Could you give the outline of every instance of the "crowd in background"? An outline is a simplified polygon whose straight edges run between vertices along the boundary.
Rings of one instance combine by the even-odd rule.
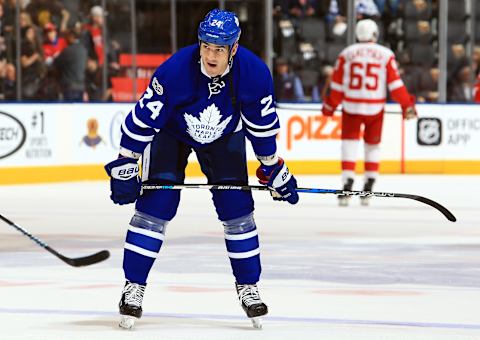
[[[277,57],[275,63],[275,85],[278,98],[283,101],[317,101],[321,99],[337,56],[347,44],[347,0],[275,0],[274,16],[275,20],[275,32],[274,47]],[[400,73],[409,91],[417,96],[417,102],[437,102],[439,97],[438,88],[439,73],[438,62],[438,1],[432,0],[355,0],[357,19],[371,18],[377,22],[380,31],[379,43],[388,47],[395,52]],[[469,29],[470,19],[480,23],[480,4],[476,8],[476,13],[470,13],[466,0],[448,1],[448,37],[447,100],[454,102],[474,102],[474,82],[480,72],[480,46],[476,46],[470,38]],[[480,24],[476,28],[476,41],[480,42]],[[472,46],[472,57],[466,53],[468,44]]]
[[[116,11],[115,16],[109,16],[109,31],[118,36],[108,39],[107,58],[107,78],[104,82],[104,50],[103,31],[105,15],[97,0],[0,0],[0,100],[17,100],[17,82],[21,73],[21,99],[55,101],[59,100],[80,101],[99,101],[112,100],[112,78],[120,73],[119,53],[128,49],[128,32],[122,37],[119,28],[110,26],[115,18],[118,27],[126,26],[128,10]],[[347,0],[274,0],[274,79],[278,101],[320,102],[337,56],[347,44]],[[357,19],[370,18],[376,21],[380,30],[379,43],[391,48],[396,54],[399,70],[409,91],[417,96],[417,102],[436,102],[439,96],[438,89],[439,70],[438,65],[438,0],[355,0]],[[477,88],[480,88],[480,48],[470,39],[469,24],[472,19],[477,22],[475,35],[476,41],[480,42],[480,3],[474,13],[470,13],[466,0],[448,1],[448,35],[447,100],[455,102],[470,102],[480,95],[473,87],[475,79],[479,79]],[[17,53],[16,32],[16,1],[21,2],[20,25],[21,45]]]
[[[0,98],[4,100],[17,100],[17,81],[21,73],[21,100],[54,101],[60,100],[75,101],[87,101],[108,100],[111,95],[109,82],[106,91],[102,91],[102,70],[104,59],[102,30],[104,23],[104,14],[102,8],[88,1],[72,0],[33,0],[21,2],[19,25],[21,40],[19,52],[17,52],[16,31],[16,0],[0,0]],[[113,76],[119,70],[118,57],[119,45],[111,40],[107,57],[109,76]]]

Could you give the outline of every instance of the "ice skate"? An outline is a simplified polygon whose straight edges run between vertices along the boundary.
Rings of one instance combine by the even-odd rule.
[[[364,185],[363,191],[372,191],[373,187],[374,182],[375,184],[375,179],[373,178],[368,178]],[[364,196],[360,197],[360,202],[362,206],[368,206],[371,196]]]
[[[119,327],[126,329],[133,329],[136,321],[138,319],[142,316],[142,308],[141,306],[146,286],[126,281],[119,304],[119,309],[121,316]]]
[[[268,307],[264,304],[259,295],[258,288],[256,284],[239,284],[235,283],[238,296],[241,305],[247,315],[251,320],[254,328],[261,329],[262,327],[261,316],[268,314]]]
[[[338,195],[339,205],[340,206],[344,206],[344,207],[348,206],[349,202],[349,201],[351,197],[346,195]],[[353,178],[348,178],[344,184],[343,189],[345,191],[351,191],[353,186],[353,182],[354,182]]]

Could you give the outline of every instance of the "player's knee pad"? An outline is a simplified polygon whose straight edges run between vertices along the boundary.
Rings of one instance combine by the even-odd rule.
[[[225,234],[229,235],[233,235],[242,234],[249,232],[256,229],[255,220],[254,222],[253,212],[246,215],[233,219],[225,221],[221,221],[224,227]]]
[[[139,211],[136,211],[130,222],[131,226],[160,233],[165,235],[166,227],[168,225],[169,221],[155,217]]]

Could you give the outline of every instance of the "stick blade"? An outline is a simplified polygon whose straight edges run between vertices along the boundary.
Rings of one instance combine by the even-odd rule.
[[[415,195],[401,194],[395,194],[397,198],[398,197],[409,198],[423,203],[428,205],[436,209],[442,213],[448,220],[452,222],[456,222],[457,220],[455,216],[445,207],[439,203],[437,202],[422,196]]]
[[[109,258],[111,253],[107,250],[103,250],[94,254],[82,257],[76,258],[69,258],[57,253],[57,255],[61,260],[70,265],[74,267],[79,267],[91,265],[101,262]]]

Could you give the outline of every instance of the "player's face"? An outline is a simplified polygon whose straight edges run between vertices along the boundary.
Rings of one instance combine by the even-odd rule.
[[[205,68],[208,75],[212,77],[218,76],[223,74],[228,66],[229,56],[229,48],[226,44],[225,46],[212,44],[201,42],[200,47],[200,54],[202,62]],[[231,56],[235,55],[237,49],[237,45],[235,45],[232,50]]]

